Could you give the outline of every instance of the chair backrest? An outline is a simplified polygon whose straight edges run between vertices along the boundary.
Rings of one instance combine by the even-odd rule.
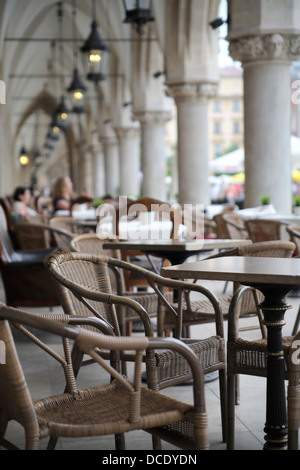
[[[46,262],[46,264],[54,280],[60,302],[66,315],[89,316],[93,315],[109,323],[113,328],[116,334],[120,334],[119,326],[119,322],[115,306],[98,299],[97,293],[105,294],[103,300],[114,293],[112,288],[109,270],[107,262],[103,261],[92,254],[88,254],[65,252],[52,255]],[[86,300],[84,288],[95,293],[94,299]]]
[[[0,205],[0,255],[3,262],[7,263],[12,261],[13,257],[15,251],[8,231],[7,221],[5,215],[3,208]]]
[[[222,213],[218,214],[216,214],[213,218],[214,223],[215,221],[216,227],[216,232],[217,238],[222,239],[230,239],[231,237],[226,224],[223,217],[224,214]]]
[[[291,242],[287,241],[279,240],[269,240],[271,241],[260,242],[238,247],[238,256],[266,257],[271,257],[288,258],[292,257],[295,249],[295,244]]]
[[[226,212],[220,215],[222,215],[222,216],[228,232],[230,240],[231,239],[248,239],[249,237],[247,229],[244,222],[242,218],[238,212]]]
[[[295,254],[298,256],[300,256],[300,226],[296,225],[288,225],[286,228],[286,230],[290,237],[290,240],[294,243],[295,243],[296,248],[295,249]]]
[[[74,220],[73,217],[62,217],[56,216],[58,217],[52,217],[49,221],[49,225],[55,228],[60,228],[66,231],[64,233],[53,231],[53,235],[56,243],[58,247],[62,250],[67,251],[71,251],[70,242],[74,235],[75,236],[74,228],[72,224]]]
[[[77,235],[70,241],[70,245],[73,251],[84,253],[104,254],[110,257],[121,259],[120,253],[120,250],[109,250],[103,249],[103,245],[106,240],[103,240],[98,237],[96,233],[88,233],[86,234],[81,234]]]
[[[245,221],[245,225],[247,230],[249,234],[249,237],[254,243],[271,240],[281,240],[281,227],[282,223],[280,221],[257,219],[250,219]]]
[[[99,238],[96,233],[90,233],[77,235],[70,241],[71,250],[76,252],[83,253],[98,254],[102,254],[114,258],[121,259],[121,255],[120,250],[109,250],[103,249],[103,245],[104,241]],[[109,272],[112,292],[117,293],[118,289],[118,282],[119,282],[123,292],[124,284],[124,280],[121,271],[119,280],[116,277],[116,273],[109,268]]]

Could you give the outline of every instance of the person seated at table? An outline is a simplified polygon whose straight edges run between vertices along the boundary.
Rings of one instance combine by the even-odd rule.
[[[29,188],[25,186],[18,186],[15,190],[13,196],[13,204],[12,211],[15,217],[14,218],[18,220],[26,219],[27,216],[36,216],[38,215],[36,211],[30,207],[31,197],[31,193]]]
[[[73,184],[69,176],[65,176],[57,178],[52,191],[52,196],[53,212],[61,210],[70,210],[73,194]]]

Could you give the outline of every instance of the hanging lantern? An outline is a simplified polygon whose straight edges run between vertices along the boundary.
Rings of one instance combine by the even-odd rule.
[[[143,30],[142,27],[148,22],[154,21],[154,18],[151,13],[151,8],[152,0],[123,0],[124,7],[126,16],[123,23],[130,23],[136,25],[136,29],[139,34],[143,34]]]
[[[70,116],[69,117],[70,112],[67,107],[65,103],[65,99],[62,95],[61,100],[61,101],[58,107],[55,112],[55,114],[57,121],[57,126],[62,130],[66,130],[69,124],[69,120]]]
[[[87,89],[81,80],[77,68],[75,68],[74,71],[73,79],[68,89],[66,90],[70,93],[72,104],[72,111],[75,113],[83,113],[85,109],[85,93]]]
[[[29,157],[27,152],[24,146],[22,146],[19,157],[19,161],[22,166],[26,166],[29,162]]]
[[[98,30],[98,24],[94,18],[91,25],[91,31],[90,35],[87,39],[84,44],[81,48],[81,52],[83,52],[85,57],[85,66],[88,80],[96,82],[104,80],[106,77],[107,63],[108,59],[109,49],[105,42],[102,39]]]
[[[52,121],[50,124],[49,129],[49,131],[47,135],[47,139],[50,139],[56,141],[60,138],[60,134],[61,130],[59,126],[58,127],[58,123],[56,115],[54,114]]]

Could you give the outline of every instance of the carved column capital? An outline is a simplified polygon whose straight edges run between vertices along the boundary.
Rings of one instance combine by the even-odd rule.
[[[273,34],[256,35],[244,37],[237,39],[233,39],[230,41],[229,50],[231,57],[235,60],[241,61],[242,63],[246,63],[261,60],[268,61],[272,60],[291,61],[297,60],[300,56],[300,35],[290,35],[286,34],[272,33]]]
[[[118,138],[129,138],[127,139],[134,138],[138,138],[140,135],[140,128],[138,127],[116,127],[115,130],[116,134]]]
[[[113,135],[109,136],[101,135],[99,137],[99,141],[102,145],[106,147],[114,145],[116,145],[118,141],[117,136]]]
[[[163,110],[145,110],[143,111],[134,111],[133,114],[133,119],[138,121],[142,124],[159,124],[163,125],[164,124],[171,119],[172,116],[171,111]]]
[[[192,99],[203,98],[210,98],[216,96],[218,88],[218,84],[214,83],[204,82],[184,82],[178,83],[166,82],[167,90],[166,92],[168,96],[172,97],[176,100]]]

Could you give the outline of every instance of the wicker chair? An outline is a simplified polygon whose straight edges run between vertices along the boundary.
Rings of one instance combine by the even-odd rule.
[[[163,288],[176,289],[180,300],[178,304],[182,305],[182,299],[190,291],[203,295],[212,303],[215,315],[216,329],[216,335],[205,340],[189,339],[183,340],[196,354],[205,374],[218,370],[219,375],[223,438],[225,440],[226,428],[225,424],[226,408],[226,374],[225,367],[223,317],[217,300],[213,293],[200,285],[174,280],[166,279],[154,273],[121,260],[99,256],[73,252],[71,253],[59,253],[47,259],[47,265],[56,282],[59,297],[65,313],[69,315],[95,315],[109,322],[117,336],[120,332],[114,301],[119,297],[112,294],[108,271],[109,266],[119,269],[126,269],[144,276],[148,283],[156,293],[160,300],[158,308],[162,309],[165,305],[172,309],[168,300],[163,293]],[[191,377],[190,371],[185,362],[177,354],[157,352],[151,362],[146,358],[148,386],[152,389],[157,390],[184,382]],[[153,331],[149,316],[144,308],[140,305],[140,311],[135,310],[144,324],[145,334],[149,337],[153,336]],[[180,307],[176,312],[173,308],[175,327],[174,338],[181,338],[182,320],[182,313]],[[78,371],[81,366],[82,356],[76,349],[73,351],[74,369]],[[127,297],[121,297],[123,301],[123,307],[130,308],[132,300]]]
[[[69,230],[40,222],[19,222],[15,224],[15,233],[21,250],[22,249],[26,249],[51,248],[53,245],[60,249],[65,249],[70,246],[70,240],[76,235]],[[59,245],[55,242],[59,241]]]
[[[238,374],[266,377],[267,343],[266,332],[259,339],[251,341],[239,337],[239,330],[238,326],[240,311],[240,303],[243,296],[252,288],[244,287],[240,287],[235,293],[233,297],[229,312],[227,354],[228,376],[228,439],[227,443],[228,449],[234,449],[235,443],[235,425],[234,421],[235,413],[234,399],[235,381]],[[300,338],[299,331],[296,336],[283,337],[283,349],[285,361],[285,377],[288,382],[288,396],[287,400],[289,433],[288,436],[288,445],[290,450],[298,450],[298,429],[300,425],[300,403],[299,399],[300,387],[300,373],[299,360],[295,364],[291,357],[297,350]]]
[[[70,243],[72,239],[76,234],[76,226],[71,224],[74,220],[73,217],[61,217],[52,217],[49,221],[49,225],[54,229],[53,233],[54,238],[57,245],[61,250],[66,251],[70,251],[71,248]],[[60,229],[66,232],[60,232],[55,229]]]
[[[249,236],[253,243],[266,241],[273,240],[281,240],[281,228],[282,224],[280,221],[257,219],[250,219],[245,221],[245,226],[248,232]]]
[[[46,317],[2,305],[0,309],[0,341],[5,343],[5,361],[0,364],[0,445],[10,449],[17,448],[5,439],[5,432],[9,421],[14,420],[19,422],[25,431],[25,446],[27,450],[35,450],[39,448],[40,439],[50,437],[50,443],[61,437],[78,438],[115,434],[116,442],[123,443],[119,436],[132,430],[143,430],[168,441],[181,448],[203,450],[208,448],[207,418],[205,404],[203,373],[197,358],[191,350],[181,342],[173,339],[152,339],[145,337],[117,337],[93,331],[76,325],[84,319],[68,319],[66,315]],[[154,348],[158,350],[163,349],[184,357],[189,364],[193,377],[194,404],[187,404],[141,386],[141,362],[144,351],[151,357]],[[11,329],[11,323],[61,365],[66,379],[66,388],[64,393],[34,401],[29,391],[19,358]],[[78,389],[72,367],[70,356],[69,340],[74,341],[83,353],[89,355],[107,374],[107,382],[103,385],[91,388]],[[119,373],[116,352],[131,350],[134,357],[134,373],[131,381]],[[45,342],[45,332],[61,336],[64,354],[55,352]],[[112,364],[102,361],[97,352],[100,349],[105,349],[112,353]],[[38,338],[40,330],[44,334]],[[27,328],[34,328],[34,333]],[[191,434],[185,433],[188,428]]]
[[[150,317],[156,319],[157,315],[157,310],[158,298],[156,294],[157,293],[145,291],[135,292],[125,290],[125,284],[122,271],[118,272],[119,279],[116,279],[116,273],[114,270],[110,270],[111,285],[114,293],[118,293],[118,295],[128,296],[143,305]],[[95,234],[88,234],[77,235],[70,241],[71,250],[77,252],[94,254],[105,255],[114,258],[121,259],[120,250],[103,250],[103,241]],[[140,325],[140,319],[132,309],[127,309],[125,314],[120,319],[120,327],[122,334],[130,335],[132,331],[132,322],[139,322]],[[166,294],[171,301],[172,293]],[[147,287],[148,285],[143,278],[143,282]]]
[[[30,307],[53,306],[59,305],[57,294],[51,277],[43,265],[44,258],[57,250],[55,248],[24,250],[15,250],[8,232],[5,217],[2,209],[0,206],[0,269],[5,293],[6,303],[11,306],[17,307],[24,306]]]
[[[285,228],[290,237],[291,243],[292,241],[295,245],[295,254],[298,258],[300,255],[300,226],[294,225],[289,225]],[[298,311],[293,328],[292,333],[293,337],[297,333],[299,329],[300,319],[300,307],[299,305]],[[297,297],[299,294],[299,288],[295,288],[296,293]]]
[[[227,238],[234,239],[250,239],[249,235],[248,230],[242,218],[238,212],[226,212],[222,214],[223,219],[227,229],[229,237]]]
[[[290,237],[290,239],[295,245],[296,246],[295,253],[296,256],[300,256],[300,226],[296,225],[288,225],[286,228],[286,230]]]

